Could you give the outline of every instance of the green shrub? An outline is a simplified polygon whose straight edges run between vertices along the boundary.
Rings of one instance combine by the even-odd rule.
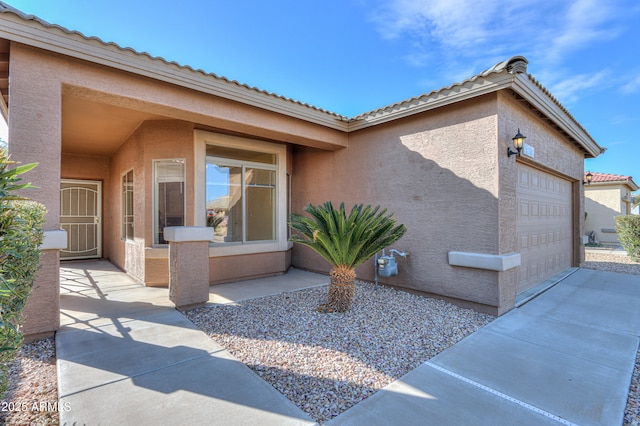
[[[0,396],[4,394],[6,387],[6,370],[22,340],[21,321],[21,313],[32,288],[39,263],[40,252],[39,247],[43,239],[42,226],[45,220],[46,210],[42,204],[26,201],[16,194],[17,190],[28,188],[31,184],[21,184],[19,175],[33,169],[34,164],[11,168],[14,163],[10,161],[4,150],[0,149]]]
[[[616,227],[616,232],[617,232],[622,245],[627,252],[631,259],[636,261],[640,259],[640,216],[636,215],[630,215],[628,216],[619,216],[615,217]]]

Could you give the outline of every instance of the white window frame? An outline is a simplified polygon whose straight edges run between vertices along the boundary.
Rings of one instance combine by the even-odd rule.
[[[244,243],[231,242],[227,243],[210,243],[210,257],[270,252],[287,250],[291,246],[287,238],[287,190],[286,186],[287,178],[286,170],[287,158],[287,149],[285,144],[280,144],[198,130],[195,130],[194,138],[195,165],[194,169],[195,201],[194,222],[196,226],[206,226],[206,145],[212,145],[268,153],[276,155],[276,216],[275,231],[276,239],[267,241],[252,241]],[[261,164],[258,167],[267,169],[273,166]]]
[[[133,241],[135,232],[135,211],[134,207],[135,203],[135,180],[134,178],[135,174],[133,169],[129,169],[121,175],[120,181],[121,189],[121,239],[124,241]],[[127,202],[126,198],[124,194],[123,181],[124,179],[130,172],[132,177],[132,182],[126,182],[131,184],[131,192],[133,193],[131,209],[131,215],[132,235],[128,236],[125,231],[125,217],[128,216],[126,211],[127,207]]]

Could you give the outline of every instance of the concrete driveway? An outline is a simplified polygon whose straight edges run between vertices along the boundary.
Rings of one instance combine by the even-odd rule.
[[[530,302],[506,314],[469,336],[366,400],[331,421],[335,425],[443,424],[496,425],[560,424],[595,425],[621,425],[639,343],[640,325],[640,276],[580,269],[573,274]]]

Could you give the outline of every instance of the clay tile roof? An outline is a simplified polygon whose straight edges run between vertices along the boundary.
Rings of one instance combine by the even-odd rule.
[[[632,191],[638,190],[638,186],[633,180],[633,176],[628,176],[613,174],[594,172],[590,172],[592,174],[592,178],[591,183],[614,183],[627,184],[631,187]],[[589,172],[586,172],[584,173],[586,181],[586,174]]]
[[[481,78],[506,71],[512,73],[525,73],[528,61],[524,56],[514,56],[497,64],[490,68],[463,81],[454,83],[448,86],[395,103],[381,108],[366,112],[352,118],[350,121],[355,121],[363,119],[369,116],[374,116],[387,113],[401,109],[409,109],[417,107],[433,98],[436,98],[454,91],[458,88],[463,86],[467,83],[473,82]]]

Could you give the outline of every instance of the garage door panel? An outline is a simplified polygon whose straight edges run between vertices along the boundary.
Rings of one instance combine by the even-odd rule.
[[[571,182],[523,164],[518,164],[518,181],[517,196],[518,210],[517,225],[518,233],[517,240],[519,245],[518,249],[521,254],[520,278],[517,291],[521,292],[571,266],[573,245],[572,240],[572,207]]]

